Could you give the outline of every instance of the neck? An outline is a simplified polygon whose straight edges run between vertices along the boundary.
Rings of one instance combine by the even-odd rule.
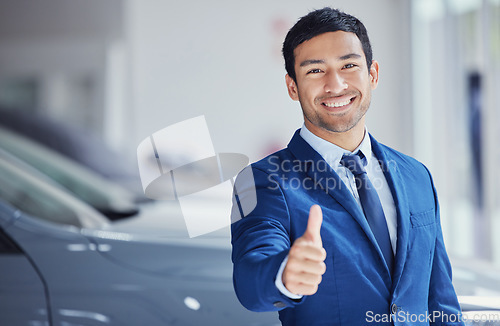
[[[347,131],[343,132],[334,132],[321,128],[316,127],[311,125],[306,118],[305,124],[309,131],[321,138],[342,148],[351,152],[355,150],[359,146],[363,140],[365,132],[364,118],[351,129]]]

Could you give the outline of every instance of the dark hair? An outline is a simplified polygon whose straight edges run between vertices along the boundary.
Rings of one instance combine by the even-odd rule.
[[[300,19],[288,32],[284,41],[282,50],[285,61],[285,67],[288,75],[296,82],[296,76],[294,68],[295,62],[294,49],[304,42],[314,37],[327,32],[342,31],[355,33],[360,41],[365,55],[368,69],[370,69],[372,61],[372,51],[371,46],[365,26],[355,17],[333,8],[325,7],[325,8],[313,11]]]

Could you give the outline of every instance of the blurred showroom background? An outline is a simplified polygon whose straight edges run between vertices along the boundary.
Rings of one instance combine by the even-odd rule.
[[[288,97],[284,81],[285,70],[280,50],[286,32],[297,19],[311,10],[327,6],[337,7],[355,15],[366,24],[375,54],[381,68],[379,88],[375,91],[367,122],[369,130],[378,140],[422,161],[432,172],[440,199],[443,229],[449,253],[454,259],[483,262],[500,266],[500,147],[497,142],[500,138],[500,0],[348,0],[326,1],[268,0],[242,1],[216,0],[209,1],[127,0],[0,0],[0,107],[43,115],[95,134],[116,150],[133,160],[139,143],[151,134],[169,125],[200,115],[205,115],[216,152],[234,152],[246,154],[254,161],[287,144],[293,133],[302,123],[300,107]]]

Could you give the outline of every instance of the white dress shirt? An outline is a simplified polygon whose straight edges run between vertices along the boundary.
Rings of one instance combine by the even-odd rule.
[[[356,185],[354,176],[349,169],[343,166],[340,161],[344,154],[353,154],[361,151],[365,157],[363,163],[368,177],[376,189],[382,205],[387,224],[394,255],[396,251],[397,233],[397,214],[394,200],[378,160],[372,150],[370,138],[365,128],[365,136],[360,144],[352,153],[315,135],[311,132],[303,125],[300,132],[300,136],[315,150],[320,154],[346,185],[360,206],[361,205]],[[282,274],[288,258],[288,255],[282,263],[277,275],[275,283],[278,289],[284,294],[293,299],[299,299],[303,296],[293,294],[287,290],[282,281]]]

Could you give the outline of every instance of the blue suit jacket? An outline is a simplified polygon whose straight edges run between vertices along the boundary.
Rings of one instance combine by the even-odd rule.
[[[440,223],[438,202],[431,177],[427,169],[419,162],[371,139],[373,152],[379,160],[395,201],[397,212],[397,250],[393,275],[389,273],[380,250],[359,205],[339,177],[310,145],[304,141],[297,130],[288,147],[251,165],[257,198],[250,184],[237,179],[235,189],[237,201],[233,206],[233,219],[248,207],[246,201],[257,199],[255,208],[240,220],[232,224],[232,235],[235,290],[240,301],[246,308],[256,311],[278,310],[283,325],[427,325],[463,325],[457,321],[460,310],[451,280],[451,267],[445,250]],[[276,274],[291,245],[306,230],[309,208],[314,204],[321,205],[324,219],[321,230],[323,245],[327,253],[325,274],[316,294],[293,301],[281,293],[274,284]]]

